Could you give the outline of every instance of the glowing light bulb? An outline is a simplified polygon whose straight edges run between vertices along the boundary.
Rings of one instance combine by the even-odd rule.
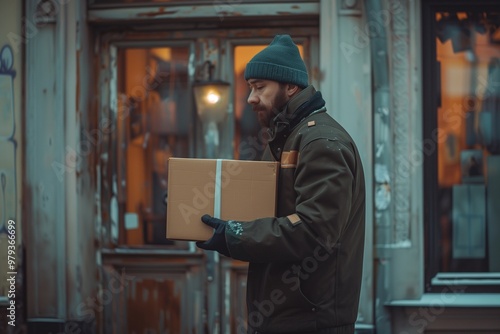
[[[206,97],[207,102],[211,104],[215,104],[216,103],[220,100],[220,96],[216,93],[212,92],[209,92]]]

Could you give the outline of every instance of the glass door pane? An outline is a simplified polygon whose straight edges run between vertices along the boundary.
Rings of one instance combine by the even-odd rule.
[[[124,235],[122,244],[131,245],[160,244],[172,244],[165,237],[165,216],[166,208],[164,198],[167,191],[167,165],[169,157],[189,157],[192,150],[192,129],[193,119],[188,68],[190,51],[188,46],[176,47],[126,48],[119,50],[118,78],[120,102],[125,111],[125,117],[119,117],[119,121],[123,124],[123,133],[118,143],[118,151],[121,152],[118,169],[123,171],[122,180],[125,180],[125,196],[124,210],[122,219]]]

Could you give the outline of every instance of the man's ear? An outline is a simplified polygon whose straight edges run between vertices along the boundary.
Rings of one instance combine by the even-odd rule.
[[[289,98],[290,97],[291,97],[298,93],[300,90],[300,89],[297,85],[291,84],[287,84],[286,87],[286,92]]]

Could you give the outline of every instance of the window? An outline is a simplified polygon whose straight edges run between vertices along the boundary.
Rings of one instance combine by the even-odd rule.
[[[424,102],[424,152],[425,160],[424,177],[425,181],[424,196],[426,231],[426,290],[430,292],[441,292],[444,285],[460,285],[465,292],[481,292],[500,291],[500,9],[489,2],[453,2],[453,5],[437,2],[425,1],[423,9],[424,74],[423,78]]]
[[[244,39],[228,36],[218,39],[209,36],[214,32],[187,31],[183,34],[179,34],[158,40],[156,36],[143,40],[133,34],[111,44],[102,46],[107,49],[102,63],[109,64],[101,68],[103,101],[100,118],[108,120],[109,130],[105,134],[108,141],[103,146],[101,154],[107,159],[100,170],[103,182],[101,201],[105,238],[109,248],[121,247],[134,251],[195,251],[194,242],[166,240],[166,217],[167,205],[165,198],[168,188],[168,161],[169,157],[186,158],[208,158],[206,138],[203,133],[204,123],[196,109],[193,86],[206,68],[210,72],[216,69],[214,79],[224,78],[230,81],[231,100],[226,119],[218,125],[219,141],[218,148],[212,152],[214,157],[247,160],[260,160],[266,139],[254,113],[247,105],[249,89],[243,78],[243,72],[247,61],[268,44],[272,36],[264,35],[254,39]],[[299,50],[303,53],[309,39],[302,38]],[[189,39],[184,35],[197,36],[202,43]],[[226,44],[232,52],[222,53]],[[113,35],[109,34],[102,40],[113,39]],[[205,67],[209,58],[213,67]],[[273,30],[267,34],[276,34]],[[107,106],[108,99],[111,107]]]
[[[130,48],[119,49],[118,82],[119,100],[123,107],[119,108],[125,115],[118,115],[118,176],[120,180],[121,193],[125,194],[121,200],[123,202],[121,243],[130,246],[153,244],[174,244],[165,238],[165,216],[166,208],[164,197],[167,191],[168,169],[168,158],[173,157],[187,157],[192,155],[193,147],[192,132],[193,114],[191,110],[191,94],[188,67],[190,52],[189,46],[181,46],[171,47]]]

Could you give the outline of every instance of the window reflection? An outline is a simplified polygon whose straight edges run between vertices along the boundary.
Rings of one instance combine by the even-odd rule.
[[[128,110],[128,117],[124,117],[125,135],[119,144],[118,149],[125,147],[123,160],[118,163],[126,168],[124,173],[126,193],[123,216],[124,232],[123,242],[128,245],[161,244],[171,244],[165,237],[165,208],[164,197],[167,190],[167,164],[169,156],[188,157],[190,148],[190,126],[192,118],[188,70],[189,47],[162,47],[160,48],[137,48],[123,49],[119,58],[122,63],[118,68],[123,70],[119,73],[120,90]]]
[[[442,12],[437,14],[436,48],[441,92],[437,113],[437,130],[436,137],[438,153],[439,214],[441,255],[440,272],[500,272],[500,193],[497,189],[500,182],[500,13],[490,13],[482,12],[472,13],[460,12],[454,13]]]
[[[265,144],[265,138],[258,122],[257,117],[252,108],[247,102],[249,91],[248,83],[244,80],[244,73],[246,65],[251,59],[256,54],[266,47],[266,45],[258,45],[250,46],[245,45],[235,47],[234,52],[234,79],[235,99],[234,103],[235,109],[235,141],[234,145],[235,149],[235,159],[242,160],[259,160],[263,151]]]

